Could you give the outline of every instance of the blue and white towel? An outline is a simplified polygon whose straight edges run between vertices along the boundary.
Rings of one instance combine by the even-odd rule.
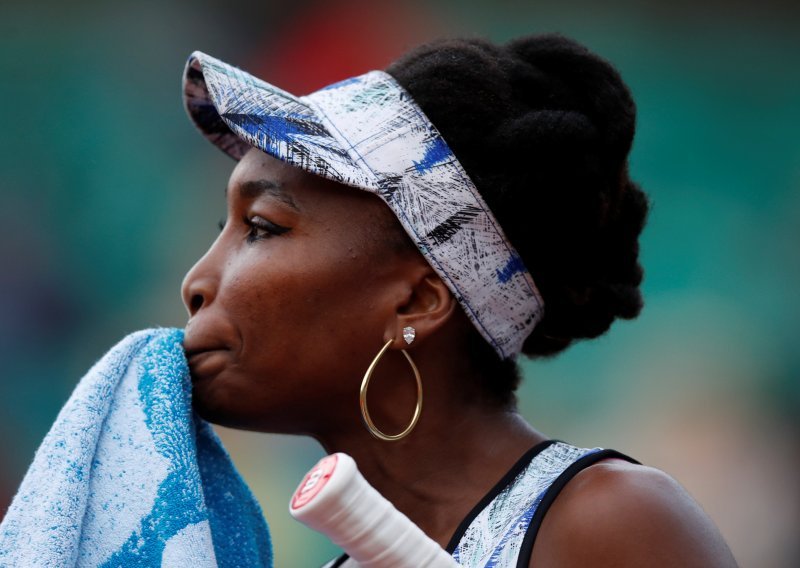
[[[192,568],[248,566],[265,567],[273,565],[269,531],[259,506],[209,424],[194,414],[191,405],[191,383],[182,345],[183,331],[175,329],[152,329],[131,334],[110,350],[80,381],[42,443],[0,527],[0,567],[117,567],[188,566]]]

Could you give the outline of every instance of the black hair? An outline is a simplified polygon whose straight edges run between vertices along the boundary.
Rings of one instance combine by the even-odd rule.
[[[482,39],[450,39],[436,41],[414,49],[389,66],[386,70],[407,90],[444,137],[486,201],[529,270],[544,299],[545,315],[523,345],[523,353],[532,357],[553,356],[578,339],[596,337],[606,332],[616,318],[634,319],[642,308],[638,237],[644,225],[648,208],[647,197],[629,177],[627,160],[635,129],[635,106],[630,92],[613,66],[577,42],[556,34],[523,37],[501,46]],[[477,371],[486,378],[485,392],[501,404],[511,404],[519,378],[516,363],[502,360],[475,330],[468,345]]]

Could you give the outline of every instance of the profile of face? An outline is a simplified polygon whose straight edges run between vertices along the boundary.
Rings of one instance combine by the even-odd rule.
[[[277,432],[306,433],[340,424],[343,406],[357,423],[359,414],[351,408],[366,366],[385,341],[402,336],[403,313],[414,299],[413,283],[428,276],[432,271],[419,253],[390,244],[392,231],[401,230],[390,210],[376,195],[317,177],[253,149],[235,166],[226,189],[227,218],[217,239],[183,279],[182,296],[190,316],[184,341],[192,376],[194,406],[203,417],[213,422],[237,428]]]

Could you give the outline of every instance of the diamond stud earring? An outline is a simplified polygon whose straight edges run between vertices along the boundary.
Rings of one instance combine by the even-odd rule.
[[[406,343],[409,345],[414,341],[416,332],[414,328],[410,326],[403,328],[403,337]]]

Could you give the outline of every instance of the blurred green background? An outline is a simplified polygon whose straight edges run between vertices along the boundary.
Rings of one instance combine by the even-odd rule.
[[[742,566],[800,566],[800,443],[800,346],[796,337],[800,314],[800,8],[796,2],[557,2],[467,1],[387,2],[360,0],[246,2],[242,0],[6,2],[0,6],[0,339],[0,517],[4,513],[37,446],[82,373],[122,335],[148,326],[183,326],[187,318],[178,293],[182,276],[213,240],[224,209],[223,190],[233,163],[196,133],[180,107],[180,75],[187,54],[198,48],[300,93],[347,76],[383,66],[413,44],[444,34],[482,35],[498,41],[533,32],[561,31],[615,62],[632,89],[639,108],[638,132],[631,158],[632,175],[652,197],[654,207],[642,241],[646,306],[638,321],[616,324],[604,338],[576,346],[554,361],[527,363],[519,403],[526,418],[547,434],[582,445],[614,447],[673,474],[717,521]],[[277,567],[317,566],[336,552],[326,540],[290,520],[286,502],[304,472],[322,455],[310,439],[219,430],[235,461],[262,504],[274,536]]]

